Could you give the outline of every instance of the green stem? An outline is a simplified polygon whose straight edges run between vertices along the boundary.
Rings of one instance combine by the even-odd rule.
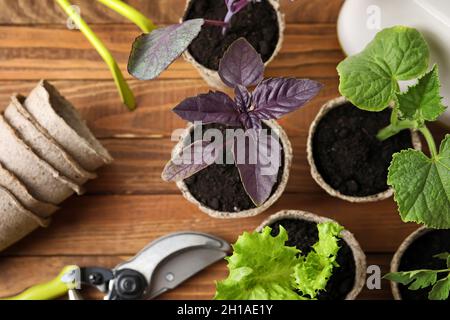
[[[425,126],[424,126],[419,129],[420,131],[423,135],[424,136],[427,143],[430,151],[433,158],[437,156],[438,154],[437,148],[433,137],[431,133],[427,127]]]
[[[96,0],[131,21],[135,24],[145,33],[150,33],[157,28],[150,19],[145,16],[140,12],[131,6],[119,0]]]
[[[388,126],[380,130],[377,135],[377,138],[381,141],[387,140],[389,138],[397,134],[401,131],[407,129],[412,129],[416,128],[416,122],[414,121],[406,120],[402,120],[395,123],[392,123]]]
[[[55,0],[59,5],[74,22],[80,30],[97,51],[108,66],[113,76],[123,102],[130,110],[134,110],[136,106],[134,95],[126,82],[118,65],[114,58],[100,39],[96,35],[88,25],[73,8],[69,0]]]

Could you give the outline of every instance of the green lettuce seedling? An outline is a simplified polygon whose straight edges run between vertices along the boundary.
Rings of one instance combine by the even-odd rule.
[[[436,258],[441,259],[446,261],[447,269],[437,270],[426,270],[428,269],[400,272],[390,273],[384,276],[385,279],[400,283],[408,287],[409,290],[418,290],[432,286],[432,287],[428,295],[428,300],[444,300],[448,299],[450,292],[450,253],[446,252],[433,256]],[[437,275],[444,274],[439,281]]]
[[[220,300],[304,300],[315,299],[320,291],[324,290],[335,268],[339,267],[336,260],[339,248],[338,244],[343,227],[334,222],[326,222],[317,225],[319,237],[318,241],[307,256],[303,256],[297,248],[284,245],[288,239],[287,231],[281,226],[278,236],[272,237],[270,227],[265,227],[262,232],[244,233],[233,246],[233,255],[227,258],[229,273],[228,278],[217,283],[217,288],[215,299]]]
[[[415,29],[402,26],[397,26],[380,31],[372,42],[359,54],[349,57],[340,63],[337,68],[340,78],[339,89],[342,95],[360,109],[376,112],[392,107],[391,124],[378,133],[378,139],[385,140],[405,129],[417,130],[421,132],[428,144],[431,155],[430,157],[419,151],[410,149],[394,154],[389,170],[387,182],[394,190],[396,200],[402,220],[406,222],[416,222],[432,228],[450,228],[450,135],[446,135],[438,150],[435,141],[426,125],[427,121],[434,121],[446,110],[441,101],[438,68],[435,64],[429,72],[429,48],[423,36]],[[412,80],[419,78],[417,84],[408,88],[406,92],[400,92],[399,81]]]

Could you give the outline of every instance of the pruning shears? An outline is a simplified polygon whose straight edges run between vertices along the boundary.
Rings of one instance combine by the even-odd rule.
[[[6,298],[6,300],[49,300],[58,298],[68,294],[70,300],[82,300],[80,290],[87,286],[96,288],[104,294],[104,300],[144,300],[153,299],[165,292],[174,289],[183,282],[212,264],[224,258],[231,250],[230,246],[226,241],[211,235],[195,232],[183,232],[172,234],[158,239],[148,245],[133,258],[118,265],[114,268],[68,266],[64,268],[58,276],[49,282],[34,286],[13,297]]]

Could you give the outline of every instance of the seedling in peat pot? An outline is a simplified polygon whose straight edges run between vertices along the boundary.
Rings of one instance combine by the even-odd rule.
[[[400,283],[408,287],[409,290],[417,290],[432,287],[428,295],[428,300],[445,300],[449,298],[450,290],[450,253],[446,252],[434,256],[434,258],[440,259],[446,261],[447,269],[435,270],[425,270],[427,269],[402,272],[389,273],[383,277],[389,280]]]
[[[377,138],[383,141],[406,129],[420,130],[427,142],[431,153],[431,158],[419,151],[410,149],[394,154],[389,170],[387,182],[393,189],[401,217],[406,222],[412,221],[434,228],[450,228],[450,135],[446,135],[438,150],[431,134],[426,125],[426,121],[434,121],[446,110],[441,101],[438,68],[435,64],[429,72],[429,48],[423,36],[415,29],[402,26],[397,26],[380,31],[375,38],[361,53],[347,58],[337,66],[340,77],[340,93],[362,110],[377,112],[392,106],[391,124],[379,132]],[[404,92],[400,91],[399,81],[415,79],[419,78],[418,83]]]
[[[305,257],[296,247],[289,247],[285,245],[289,235],[281,225],[277,236],[271,236],[271,227],[265,227],[261,232],[245,233],[241,235],[233,246],[233,255],[227,258],[229,274],[228,278],[217,283],[215,299],[220,300],[306,300],[315,299],[320,291],[325,290],[327,284],[335,269],[339,267],[336,261],[337,254],[340,248],[338,244],[343,227],[334,222],[325,222],[317,225],[319,240]]]
[[[235,100],[222,92],[211,92],[194,97],[188,98],[175,107],[174,112],[183,119],[192,122],[200,122],[204,124],[217,123],[236,128],[242,128],[251,139],[246,139],[247,143],[257,145],[258,148],[245,148],[248,152],[247,156],[258,161],[239,161],[242,152],[236,138],[225,140],[222,149],[211,155],[211,141],[199,140],[186,147],[167,164],[161,177],[167,181],[181,181],[206,168],[222,156],[222,151],[231,150],[245,190],[256,206],[263,204],[270,196],[280,167],[273,168],[270,173],[263,173],[264,162],[259,160],[266,158],[267,151],[281,153],[279,144],[272,136],[268,143],[262,140],[262,120],[278,119],[286,114],[294,111],[316,96],[322,87],[320,83],[305,79],[283,78],[275,78],[263,80],[264,65],[260,56],[256,51],[243,37],[233,43],[225,54],[220,64],[219,73],[223,82],[235,90]],[[200,161],[178,161],[182,159],[194,159],[200,148]],[[251,93],[246,87],[255,85],[256,89]]]

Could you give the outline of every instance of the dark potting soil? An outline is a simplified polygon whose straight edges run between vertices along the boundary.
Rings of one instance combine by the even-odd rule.
[[[328,282],[325,291],[321,291],[318,295],[317,300],[343,300],[353,288],[355,282],[356,268],[353,254],[351,249],[347,243],[341,239],[339,244],[340,246],[337,257],[338,268],[333,268],[333,273]],[[280,225],[285,228],[288,234],[288,240],[286,244],[289,246],[294,246],[302,252],[302,255],[306,255],[313,249],[311,248],[318,240],[318,235],[317,224],[314,222],[296,219],[286,219],[278,221],[272,225],[272,236],[278,235]]]
[[[433,269],[431,270],[447,269],[445,261],[432,257],[435,255],[446,252],[450,252],[450,230],[433,230],[416,239],[406,250],[401,258],[399,267],[399,271],[409,271],[423,269]],[[415,291],[408,290],[407,286],[399,284],[399,289],[403,300],[427,300],[431,287],[426,288]],[[439,280],[447,274],[442,274],[438,276]]]
[[[215,163],[184,180],[191,194],[202,204],[214,210],[225,212],[237,212],[255,208],[255,205],[247,194],[242,183],[237,167],[233,164],[217,164]],[[284,169],[284,151],[281,149],[281,161],[276,184],[273,186],[272,194],[276,191],[281,181]],[[202,126],[202,131],[212,128],[218,129],[223,132],[227,129],[232,128],[219,124],[208,124]],[[263,125],[263,129],[268,129],[268,135],[271,132],[269,126]],[[194,133],[192,131],[191,138],[193,142],[194,137]]]
[[[279,36],[278,18],[276,12],[267,0],[263,0],[259,2],[251,3],[244,9],[233,17],[231,21],[231,27],[227,31],[225,35],[222,34],[222,27],[210,26],[204,26],[198,37],[189,46],[189,51],[198,63],[212,70],[218,70],[220,61],[228,47],[238,38],[245,37],[254,48],[261,54],[263,61],[269,60],[276,48],[278,42]],[[186,20],[200,18],[223,21],[227,11],[225,2],[221,0],[194,0],[189,7],[184,18]]]
[[[376,138],[377,132],[389,124],[391,111],[387,109],[381,112],[370,112],[361,110],[350,103],[347,103],[329,111],[318,124],[313,140],[313,155],[317,169],[325,181],[334,189],[345,195],[362,197],[373,195],[388,190],[387,180],[388,170],[393,154],[402,150],[413,147],[410,131],[406,130],[382,142]]]

